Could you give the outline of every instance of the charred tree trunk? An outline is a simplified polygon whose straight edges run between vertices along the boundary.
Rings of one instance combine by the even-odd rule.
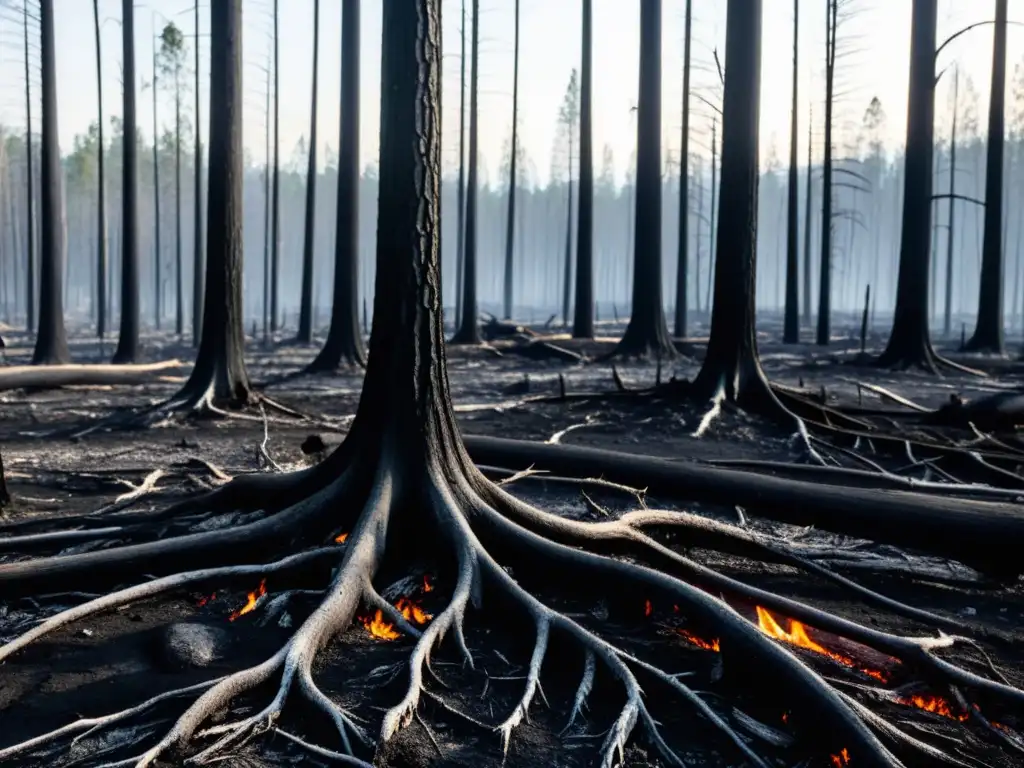
[[[518,117],[519,50],[519,35],[520,7],[519,0],[515,0],[514,9],[515,22],[514,41],[512,129],[511,139],[509,189],[507,210],[503,294],[503,314],[506,319],[511,319],[513,310],[513,268],[517,175]]]
[[[953,111],[951,129],[948,212],[946,274],[944,313],[944,337],[949,338],[952,332],[952,297],[953,277],[956,189],[957,122],[958,114],[958,91],[959,71],[957,66],[954,70],[953,97]]]
[[[755,330],[755,314],[759,159],[759,110],[762,0],[729,0],[726,45],[726,67],[723,93],[721,174],[719,224],[715,233],[719,262],[715,270],[715,288],[707,353],[694,385],[694,394],[717,401],[724,399],[750,409],[764,409],[767,403],[776,403],[759,362]]]
[[[270,118],[271,100],[271,80],[272,64],[268,57],[266,85],[265,124],[265,151],[267,160],[264,170],[264,240],[263,263],[263,290],[261,311],[262,315],[262,335],[264,347],[269,344],[270,334],[270,273],[271,269],[270,220],[271,195],[270,182],[271,132],[272,127]]]
[[[205,308],[202,333],[197,358],[190,377],[176,399],[189,406],[201,407],[214,403],[236,407],[249,403],[254,398],[243,359],[244,337],[242,306],[242,183],[244,174],[242,148],[242,0],[221,0],[211,5],[211,39],[217,40],[210,53],[209,211]]]
[[[27,329],[31,334],[36,328],[37,289],[36,284],[36,252],[35,247],[36,235],[34,157],[32,130],[32,115],[28,7],[27,1],[23,6],[24,63],[26,113],[26,203],[27,223],[26,242],[27,246],[26,277],[26,295]]]
[[[366,366],[366,354],[360,329],[358,313],[359,273],[358,243],[359,173],[360,0],[342,0],[342,29],[341,114],[339,143],[334,286],[331,326],[324,346],[310,367],[311,371],[334,370],[343,364]]]
[[[1003,209],[1003,182],[1007,17],[1007,0],[996,0],[992,66],[988,120],[982,258],[978,313],[975,331],[965,348],[969,350],[1004,354],[1003,306],[1003,255],[1002,251]]]
[[[685,16],[681,141],[680,158],[678,234],[678,251],[674,329],[674,335],[679,338],[687,337],[688,305],[688,292],[689,200],[689,180],[688,171],[690,71],[692,30],[692,0],[686,0]]]
[[[201,136],[200,101],[200,29],[199,2],[195,2],[194,11],[195,39],[195,87],[194,168],[194,227],[192,325],[192,345],[198,347],[202,326],[205,274],[203,250],[203,208],[202,177],[203,159]]]
[[[831,329],[831,317],[832,193],[832,125],[834,82],[836,52],[837,0],[829,0],[827,19],[826,54],[826,86],[824,132],[824,147],[822,197],[821,246],[819,280],[819,294],[816,343],[821,346],[826,346],[830,343]]]
[[[813,183],[812,167],[813,163],[812,152],[813,143],[812,124],[812,114],[809,112],[808,133],[808,149],[805,187],[804,246],[802,310],[803,322],[807,326],[811,325],[811,289],[812,279],[811,275],[812,251],[811,247]]]
[[[314,0],[312,89],[311,102],[310,134],[306,186],[302,280],[299,321],[296,342],[304,344],[312,343],[313,325],[313,279],[315,248],[316,196],[317,174],[318,55],[319,49],[319,0]]]
[[[97,168],[98,172],[97,209],[97,246],[95,308],[98,338],[102,341],[105,337],[107,320],[106,307],[106,292],[108,251],[107,245],[106,198],[105,155],[102,77],[102,66],[99,4],[99,0],[93,0],[96,48],[98,111],[98,147]]]
[[[461,2],[461,30],[459,124],[459,161],[457,203],[457,243],[454,327],[458,328],[462,317],[462,298],[465,249],[465,127],[466,59],[466,19],[465,0]]]
[[[903,212],[897,293],[893,326],[887,347],[878,360],[879,365],[904,367],[913,365],[934,371],[936,362],[930,339],[928,323],[928,279],[931,233],[934,97],[937,0],[914,0],[913,4]]]
[[[786,287],[784,317],[784,343],[794,344],[799,342],[799,301],[798,290],[799,274],[798,237],[798,156],[797,141],[798,119],[798,40],[799,0],[794,0],[791,118],[790,158],[788,181],[787,234]]]
[[[182,230],[181,150],[181,119],[180,84],[176,83],[175,88],[175,217],[176,231],[175,235],[176,311],[175,331],[179,339],[183,337],[184,327],[183,281]]]
[[[278,329],[279,311],[279,267],[280,245],[280,145],[279,122],[280,118],[279,43],[279,0],[274,0],[273,9],[273,59],[274,81],[274,105],[273,128],[274,135],[272,185],[272,210],[271,275],[270,324],[272,333]]]
[[[471,74],[470,86],[469,152],[465,212],[465,234],[461,291],[462,299],[458,329],[450,341],[454,344],[479,344],[481,340],[478,321],[476,273],[477,259],[477,247],[478,125],[479,121],[478,98],[479,0],[472,0]]]
[[[579,198],[577,218],[577,244],[573,338],[594,338],[593,263],[593,196],[592,77],[592,0],[582,0],[582,48],[579,129]]]
[[[661,23],[662,0],[640,0],[640,74],[637,120],[637,157],[634,241],[634,269],[631,316],[624,334],[611,355],[635,357],[653,356],[662,359],[672,359],[676,354],[668,333],[662,302],[661,243]]]
[[[139,297],[137,207],[137,154],[134,27],[134,11],[133,0],[122,0],[123,104],[122,169],[121,272],[120,325],[118,345],[113,358],[113,363],[132,363],[137,359],[139,343]]]
[[[566,213],[566,231],[563,266],[562,297],[562,318],[563,326],[568,325],[568,320],[571,297],[572,265],[572,235],[573,205],[574,201],[572,171],[572,161],[574,142],[573,127],[571,123],[567,126],[568,136],[567,206]]]
[[[42,228],[40,255],[40,301],[38,331],[32,360],[33,364],[65,364],[70,360],[64,327],[62,274],[65,256],[64,225],[61,162],[58,135],[54,17],[53,0],[40,0],[42,114],[40,172],[40,184],[42,195],[40,215]]]
[[[162,319],[162,300],[163,296],[162,273],[161,211],[160,200],[160,178],[158,120],[158,104],[157,45],[153,47],[153,77],[152,81],[154,138],[153,145],[154,199],[154,324],[155,330],[160,330]]]

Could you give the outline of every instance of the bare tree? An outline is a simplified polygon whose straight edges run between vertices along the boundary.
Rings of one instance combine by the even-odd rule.
[[[105,335],[107,318],[106,309],[107,257],[106,188],[105,163],[106,149],[103,130],[104,121],[103,108],[101,27],[99,8],[99,0],[93,0],[97,74],[98,142],[97,160],[98,164],[97,189],[97,250],[95,308],[98,338],[102,341]]]
[[[784,343],[793,344],[799,342],[799,307],[798,284],[799,280],[798,233],[798,158],[797,154],[798,122],[798,56],[799,0],[793,0],[793,40],[790,153],[788,180],[787,229],[786,283],[784,318]]]
[[[516,197],[516,189],[518,184],[517,167],[518,141],[517,131],[518,127],[519,63],[519,51],[520,7],[519,0],[514,1],[514,47],[512,124],[510,154],[509,189],[507,207],[503,290],[503,316],[511,319],[513,310],[513,264]]]
[[[297,342],[307,344],[312,343],[313,325],[313,279],[315,248],[316,194],[317,176],[318,55],[319,51],[319,0],[314,0],[312,88],[310,115],[310,133],[306,185],[305,218],[300,308],[297,338]]]

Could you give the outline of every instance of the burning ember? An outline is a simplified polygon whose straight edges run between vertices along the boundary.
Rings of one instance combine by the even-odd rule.
[[[340,534],[335,537],[334,542],[337,543],[344,543],[347,539],[349,534],[346,532]]]
[[[379,608],[372,617],[366,616],[361,619],[365,628],[375,637],[385,640],[393,640],[399,638],[400,634],[391,623],[384,620],[383,613]],[[432,619],[432,615],[423,610],[421,606],[410,598],[402,597],[396,602],[395,607],[407,621],[420,625],[424,625]]]
[[[644,612],[645,617],[651,616],[653,610],[651,601],[646,599],[645,603]]]
[[[882,682],[887,682],[887,676],[884,672],[859,666],[854,660],[836,653],[832,652],[810,638],[804,625],[800,621],[790,620],[790,631],[784,630],[771,614],[760,606],[756,606],[759,628],[766,634],[771,637],[796,646],[819,653],[844,666],[855,669]]]
[[[216,599],[216,593],[213,593],[209,596],[200,598],[197,603],[197,607],[202,607]]]
[[[234,621],[241,616],[253,611],[256,607],[259,598],[263,597],[267,592],[265,584],[266,579],[262,579],[257,590],[248,593],[246,605],[234,612],[229,617],[229,621]]]
[[[842,768],[842,766],[850,765],[850,757],[847,749],[843,748],[839,754],[830,755],[832,765],[838,768]]]
[[[705,640],[684,629],[676,629],[677,633],[690,643],[702,649],[716,652],[720,652],[720,644],[717,638],[710,641]]]
[[[383,620],[383,615],[382,611],[378,609],[373,618],[363,618],[364,627],[375,637],[385,640],[394,640],[400,638],[400,633],[394,629],[393,625]]]
[[[430,582],[428,574],[423,574],[423,592],[426,593],[433,591],[434,587]]]
[[[914,694],[908,698],[901,698],[896,701],[902,705],[915,707],[947,718],[963,722],[970,716],[966,713],[959,714],[954,712],[947,701],[941,697],[932,695],[923,696]]]

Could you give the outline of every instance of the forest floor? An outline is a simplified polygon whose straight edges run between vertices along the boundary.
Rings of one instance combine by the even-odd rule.
[[[50,432],[158,402],[173,394],[186,372],[144,386],[67,388],[62,390],[0,393],[0,446],[14,503],[0,517],[5,523],[40,516],[68,517],[98,509],[161,469],[154,491],[137,499],[134,509],[158,508],[219,482],[211,466],[229,475],[270,470],[260,447],[284,470],[313,462],[299,447],[313,433],[338,441],[358,403],[362,375],[303,376],[269,386],[267,393],[316,420],[300,423],[273,416],[187,422],[128,432],[95,432],[76,440],[51,436]],[[245,589],[205,595],[188,591],[88,620],[48,636],[11,658],[0,670],[0,748],[74,720],[128,707],[161,692],[223,675],[271,656],[317,602],[315,595],[292,600],[287,611],[264,625],[262,611],[228,620],[246,601]],[[807,457],[789,432],[753,417],[728,411],[699,439],[690,436],[707,407],[701,403],[575,399],[565,402],[521,402],[526,397],[558,394],[561,375],[568,393],[613,391],[610,366],[538,362],[476,349],[449,349],[449,374],[463,432],[544,441],[556,436],[567,443],[688,460],[757,459],[803,463]],[[750,528],[839,549],[855,547],[876,552],[880,562],[913,562],[948,576],[937,580],[884,571],[853,576],[889,597],[1002,634],[1009,642],[987,650],[1012,683],[1024,687],[1024,583],[992,585],[964,566],[830,534],[747,517]],[[878,404],[878,396],[858,388],[858,381],[884,387],[934,408],[956,393],[970,399],[1017,385],[1016,364],[987,362],[1007,369],[987,378],[895,373],[851,365],[856,343],[841,339],[829,350],[806,346],[785,347],[764,338],[761,351],[766,374],[775,382],[825,389],[835,402]],[[544,689],[549,708],[539,702],[511,740],[507,766],[592,766],[601,737],[622,701],[617,689],[600,687],[585,720],[562,735],[578,675],[578,660],[565,667],[549,656]],[[478,661],[475,672],[464,668],[446,643],[435,656],[452,705],[488,723],[499,723],[516,705],[529,657],[529,639],[504,633],[501,618],[489,610],[481,622],[469,616],[466,638]],[[371,734],[405,689],[409,639],[380,640],[358,622],[321,652],[315,672],[323,691],[368,722]],[[380,767],[496,766],[502,763],[500,736],[476,728],[425,700],[421,715],[376,756]],[[712,680],[716,656],[683,639],[669,606],[637,606],[634,615],[609,613],[607,604],[572,605],[554,604],[671,672],[691,670]],[[899,635],[934,634],[933,630],[863,604],[839,588],[792,569],[705,551],[690,554],[723,573]],[[882,702],[878,711],[916,736],[951,751],[962,748],[992,766],[1024,765],[974,725],[919,709]],[[736,764],[704,722],[677,704],[654,709],[672,745],[689,766]],[[70,583],[66,593],[0,603],[0,642],[11,639],[41,618],[84,599]],[[254,382],[270,382],[310,361],[315,351],[281,342],[271,350],[251,340],[247,357]],[[726,676],[722,684],[706,686],[742,708],[773,728],[784,730],[777,694]],[[227,761],[228,765],[318,764],[318,759],[271,733],[250,743]],[[510,491],[548,510],[576,518],[593,515],[578,489],[542,482],[510,485]],[[205,624],[217,645],[213,658],[183,659],[167,640],[169,624]],[[185,704],[177,699],[147,716],[130,736],[142,742],[168,725]],[[646,497],[649,507],[683,509],[736,523],[737,509]],[[299,705],[287,707],[281,727],[333,746]],[[103,762],[102,740],[85,750],[80,743],[59,760],[27,758],[18,765]],[[189,358],[190,350],[154,333],[145,340],[151,359]],[[620,364],[617,369],[627,387],[653,384],[654,365]],[[822,643],[869,666],[886,664],[868,651],[816,633]],[[702,353],[700,340],[693,340],[694,356],[665,366],[661,376],[693,377]],[[640,737],[626,754],[626,766],[665,766]],[[636,508],[637,500],[617,493],[594,493],[593,499],[612,512]],[[608,340],[580,345],[564,339],[556,342],[593,356],[609,347],[621,328],[607,326]],[[829,758],[801,754],[799,745],[786,752],[788,765],[829,766]],[[8,363],[21,362],[29,351],[17,333],[6,334]],[[73,338],[76,361],[102,360],[94,341]],[[835,662],[811,651],[801,651],[824,674],[837,674]],[[946,657],[977,669],[976,654],[956,647]],[[1008,733],[1024,732],[1024,714],[1003,718]],[[425,591],[417,597],[427,613],[440,609]],[[382,585],[407,574],[382,573]],[[243,696],[233,713],[254,705]],[[428,551],[419,567],[432,573]],[[0,552],[0,563],[20,557]]]

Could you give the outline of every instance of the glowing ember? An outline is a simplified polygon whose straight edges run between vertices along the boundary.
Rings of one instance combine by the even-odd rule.
[[[344,543],[347,539],[349,534],[346,532],[338,535],[334,538],[335,543]]]
[[[839,754],[830,755],[832,765],[838,768],[842,768],[842,766],[850,765],[850,757],[847,749],[843,748]]]
[[[216,599],[216,593],[212,593],[209,597],[203,597],[199,599],[197,603],[197,607],[202,607],[212,601]]]
[[[259,598],[263,597],[267,592],[265,584],[265,579],[262,579],[257,590],[248,593],[246,605],[234,612],[229,617],[229,621],[234,621],[241,616],[253,611],[256,607]]]
[[[853,668],[882,682],[887,682],[887,675],[881,671],[858,666],[854,660],[831,651],[822,646],[810,638],[804,625],[800,621],[790,620],[790,631],[784,630],[771,614],[761,606],[756,606],[759,628],[769,636],[787,643],[821,654],[842,665]]]
[[[947,701],[941,697],[932,695],[924,696],[915,694],[908,698],[902,698],[898,699],[898,703],[908,706],[914,707],[945,717],[963,722],[967,720],[969,716],[965,713],[959,714],[954,712]]]
[[[416,623],[422,625],[431,620],[432,616],[424,611],[421,607],[408,598],[402,597],[397,602],[395,606],[402,614],[405,619]]]
[[[393,625],[383,620],[383,612],[378,609],[373,618],[363,618],[364,627],[375,637],[385,640],[394,640],[400,637],[400,633],[394,629]]]
[[[717,638],[710,641],[705,640],[684,629],[676,629],[677,633],[690,643],[702,649],[716,652],[720,652],[720,644]]]
[[[649,617],[651,615],[653,610],[651,601],[646,599],[645,603],[644,612],[645,617]]]
[[[428,574],[423,574],[423,592],[426,593],[433,591],[434,587],[430,582]]]

